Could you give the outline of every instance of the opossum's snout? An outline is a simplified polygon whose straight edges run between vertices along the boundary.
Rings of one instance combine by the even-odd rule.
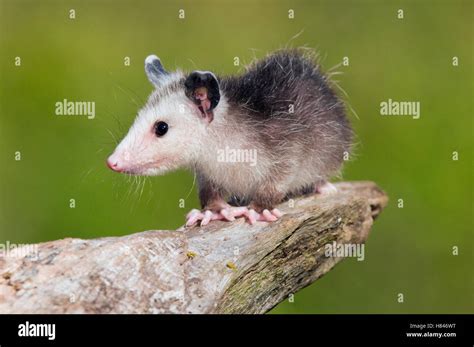
[[[126,157],[130,156],[126,154],[128,153],[123,153],[122,151],[118,151],[116,150],[115,152],[108,157],[106,161],[106,165],[112,170],[119,173],[125,172],[124,173],[132,171],[130,167],[130,164]]]
[[[110,155],[106,161],[106,165],[115,172],[136,175],[155,175],[160,173],[169,163],[165,158],[157,159],[149,159],[146,157],[141,158],[141,154],[131,155],[129,151],[120,149],[116,149],[112,155]]]
[[[112,170],[116,172],[122,172],[123,170],[117,158],[112,155],[108,157],[108,158],[106,161],[107,166]]]

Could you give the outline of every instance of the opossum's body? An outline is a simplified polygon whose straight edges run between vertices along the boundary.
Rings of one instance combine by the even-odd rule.
[[[340,168],[344,152],[349,150],[351,142],[351,130],[344,113],[343,105],[329,87],[325,77],[319,72],[314,63],[295,51],[285,51],[271,55],[257,63],[241,76],[223,78],[219,81],[223,97],[228,104],[225,116],[221,118],[221,122],[215,117],[215,124],[210,124],[209,131],[213,130],[216,148],[222,147],[223,142],[232,148],[239,144],[245,148],[257,148],[258,158],[256,168],[248,165],[234,165],[234,170],[228,165],[219,165],[220,168],[201,168],[204,174],[220,185],[229,189],[229,193],[248,196],[252,200],[258,188],[271,182],[282,194],[295,193],[326,179]],[[246,166],[247,170],[243,171],[241,166]]]
[[[180,72],[173,74],[164,73],[159,61],[153,60],[155,65],[148,65],[148,78],[158,87],[127,136],[132,138],[138,136],[133,128],[143,128],[142,131],[159,120],[162,113],[171,112],[170,103],[180,103],[184,111],[172,118],[179,124],[180,117],[191,131],[181,130],[181,143],[172,145],[182,149],[174,155],[181,155],[185,160],[170,161],[165,167],[187,166],[195,170],[198,177],[202,207],[211,211],[207,213],[194,211],[194,216],[188,217],[192,223],[200,219],[206,223],[213,219],[232,219],[236,216],[245,215],[251,220],[275,220],[279,215],[268,211],[287,197],[311,191],[323,185],[330,176],[336,174],[341,166],[344,154],[350,150],[352,134],[342,103],[331,89],[326,78],[310,58],[298,50],[287,50],[274,53],[255,63],[242,75],[219,78],[208,72],[196,72],[187,77]],[[256,154],[253,163],[231,160],[221,160],[224,151]],[[229,199],[250,205],[254,217],[249,217],[249,210],[238,209],[233,215],[225,200]],[[118,149],[131,151],[131,140],[126,138]],[[158,161],[166,152],[154,157],[152,152],[143,163]],[[117,170],[142,174],[136,170]],[[149,72],[153,68],[158,74]],[[159,82],[155,84],[154,76]],[[157,140],[165,140],[165,136]]]

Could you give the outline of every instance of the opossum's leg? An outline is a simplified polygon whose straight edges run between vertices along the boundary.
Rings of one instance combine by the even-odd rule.
[[[249,206],[249,218],[250,225],[257,221],[261,221],[272,222],[278,220],[283,214],[277,209],[273,207],[281,202],[285,198],[285,193],[279,192],[275,186],[272,182],[268,182],[268,183],[261,185],[257,191]]]
[[[203,176],[198,174],[199,195],[200,202],[203,209],[202,211],[194,209],[189,212],[186,217],[186,226],[191,226],[195,224],[199,221],[201,221],[201,225],[206,225],[212,220],[217,220],[225,218],[219,211],[230,206],[225,201],[222,197],[222,192],[211,182]]]
[[[200,221],[202,226],[214,220],[223,220],[232,221],[239,217],[245,217],[251,225],[258,221],[274,222],[283,215],[280,211],[273,207],[284,199],[285,194],[278,191],[272,181],[261,185],[260,185],[249,207],[242,206],[236,207],[229,205],[222,197],[223,195],[220,189],[207,180],[203,176],[198,176],[199,184],[199,196],[203,210],[202,211],[195,209],[189,212],[186,218],[186,226],[191,226]]]
[[[222,197],[224,193],[215,184],[200,174],[198,174],[199,197],[201,208],[212,207],[220,207],[227,204]]]
[[[191,226],[195,224],[199,221],[202,226],[207,225],[210,221],[217,220],[221,220],[232,221],[239,217],[248,216],[249,211],[248,211],[247,207],[235,207],[228,204],[222,197],[225,194],[217,187],[213,183],[201,176],[198,176],[199,186],[199,195],[202,211],[195,209],[189,212],[186,218],[186,226]]]
[[[315,193],[317,194],[326,195],[330,195],[336,193],[337,193],[337,188],[331,183],[325,180],[322,180],[315,184]]]

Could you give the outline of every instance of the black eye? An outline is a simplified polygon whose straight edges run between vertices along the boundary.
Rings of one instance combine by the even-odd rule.
[[[154,128],[155,135],[159,137],[162,136],[166,134],[168,130],[168,124],[162,121],[159,121],[155,123]]]

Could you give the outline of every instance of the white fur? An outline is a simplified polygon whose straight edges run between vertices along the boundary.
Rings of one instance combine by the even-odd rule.
[[[159,58],[155,55],[150,55],[148,56],[147,56],[145,60],[145,64],[150,64],[154,62],[152,61],[159,60]]]
[[[194,115],[194,105],[185,95],[183,90],[177,93],[164,95],[158,103],[149,103],[140,111],[128,133],[118,146],[111,157],[111,161],[118,162],[118,166],[128,173],[144,175],[157,175],[187,165],[195,160],[196,154],[197,140],[205,130],[205,124]],[[154,132],[154,126],[157,121],[165,121],[169,127],[168,133],[161,137],[157,137]],[[182,77],[180,72],[163,77],[162,86],[174,82]]]
[[[196,165],[203,174],[218,185],[235,194],[242,195],[250,195],[255,189],[268,175],[271,164],[263,153],[263,148],[259,148],[257,141],[252,141],[249,135],[254,133],[244,132],[244,125],[236,123],[235,120],[228,116],[228,104],[225,95],[222,95],[219,103],[214,112],[214,119],[208,126],[206,136],[201,139],[200,147],[201,153],[199,160]],[[254,150],[258,153],[255,167],[250,162],[221,162],[217,160],[218,156],[218,151],[227,147],[233,149]]]

